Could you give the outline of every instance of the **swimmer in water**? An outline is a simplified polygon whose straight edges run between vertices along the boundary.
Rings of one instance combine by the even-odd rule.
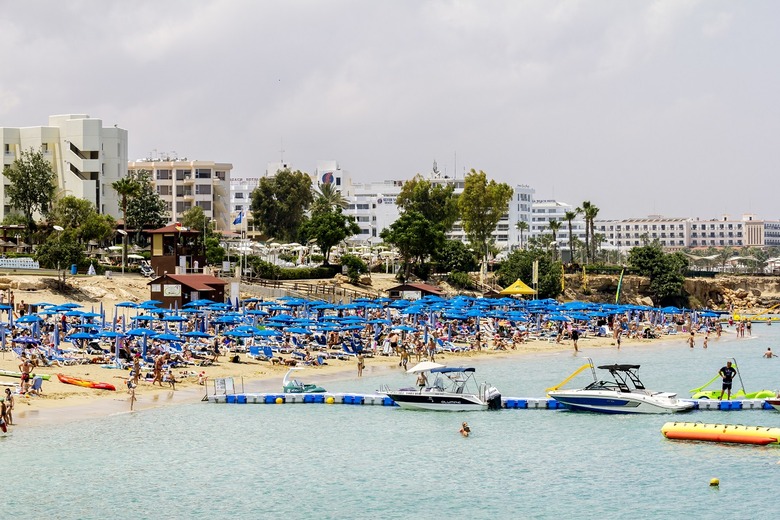
[[[467,437],[470,435],[470,430],[469,426],[467,422],[462,422],[462,427],[459,432],[462,436]]]

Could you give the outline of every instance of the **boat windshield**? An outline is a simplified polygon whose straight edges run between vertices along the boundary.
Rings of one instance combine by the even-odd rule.
[[[602,381],[596,381],[586,386],[584,390],[610,390],[614,391],[621,390],[617,382],[611,381],[606,381],[600,380]]]

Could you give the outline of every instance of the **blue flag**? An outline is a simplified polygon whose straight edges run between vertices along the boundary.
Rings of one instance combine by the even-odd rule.
[[[243,219],[243,211],[240,211],[237,216],[233,221],[233,225],[238,225],[242,223]]]

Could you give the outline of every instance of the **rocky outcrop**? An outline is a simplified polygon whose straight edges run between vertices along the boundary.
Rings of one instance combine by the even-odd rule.
[[[701,306],[722,310],[749,310],[753,312],[761,312],[776,305],[780,314],[780,277],[768,276],[739,276],[725,275],[712,278],[689,278],[685,280],[684,289],[692,305]],[[597,302],[614,301],[619,275],[592,275],[587,277],[585,286],[581,274],[566,275],[564,298]],[[621,302],[648,305],[654,304],[649,291],[649,279],[637,276],[625,276],[621,292]]]

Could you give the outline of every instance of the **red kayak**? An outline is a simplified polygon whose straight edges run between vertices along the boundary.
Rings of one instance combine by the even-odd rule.
[[[74,377],[67,376],[63,374],[57,374],[59,381],[65,384],[70,384],[78,386],[90,388],[107,390],[114,391],[116,390],[115,386],[108,383],[98,382],[93,381]]]

